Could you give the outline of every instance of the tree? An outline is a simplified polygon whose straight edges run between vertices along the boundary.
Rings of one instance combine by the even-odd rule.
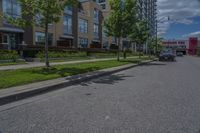
[[[30,26],[38,25],[44,28],[45,30],[45,61],[46,67],[49,67],[48,50],[48,29],[49,25],[55,23],[59,22],[62,15],[65,7],[68,6],[72,6],[76,4],[78,2],[75,0],[18,0],[18,1],[22,8],[22,17],[14,18],[4,15],[4,19],[5,17],[11,24],[24,28]]]
[[[148,46],[150,56],[153,50],[155,54],[156,42],[156,38],[154,37],[152,37],[148,39]]]
[[[111,6],[111,12],[108,18],[105,20],[104,25],[106,29],[105,28],[105,32],[106,32],[108,36],[113,36],[117,38],[118,51],[117,52],[117,59],[119,62],[120,58],[120,55],[121,39],[123,31],[122,24],[123,26],[123,14],[124,10],[122,6],[122,1],[120,0],[110,0],[109,3]]]
[[[135,0],[124,0],[126,1],[120,0],[110,0],[109,3],[111,6],[111,12],[108,18],[105,20],[104,24],[105,28],[105,32],[106,32],[108,36],[112,36],[117,38],[118,51],[117,54],[117,59],[119,62],[120,58],[121,44],[121,40],[123,37],[127,37],[129,33],[130,32],[128,28],[131,24],[133,22],[132,19],[136,17],[132,17],[136,14],[136,11],[134,10],[136,6],[136,4]]]
[[[123,18],[124,16],[124,21],[123,34],[123,38],[128,38],[129,34],[130,34],[134,31],[131,31],[129,27],[131,27],[136,23],[137,19],[137,0],[126,0],[125,3],[125,8]],[[124,60],[126,57],[126,51],[127,50],[123,49],[124,54],[123,54],[124,56]]]
[[[163,50],[164,47],[162,43],[163,38],[158,38],[157,40],[158,50],[159,52]]]
[[[136,43],[141,47],[141,45],[142,45],[147,42],[148,38],[150,33],[148,28],[147,26],[147,22],[144,20],[139,20],[139,21],[134,24],[136,25],[131,25],[133,26],[129,29],[132,31],[129,35],[129,39]],[[139,56],[140,58],[140,54],[139,52]]]

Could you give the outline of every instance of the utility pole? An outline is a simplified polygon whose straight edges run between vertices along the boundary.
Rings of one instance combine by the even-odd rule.
[[[158,52],[158,22],[156,18],[156,56]]]

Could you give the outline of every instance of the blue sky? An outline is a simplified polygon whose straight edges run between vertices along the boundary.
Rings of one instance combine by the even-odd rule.
[[[200,0],[158,0],[158,22],[159,20],[158,27],[158,32],[159,36],[163,37],[167,39],[185,39],[191,36],[193,37],[196,36],[200,37]],[[170,19],[170,21],[168,21],[168,16]]]
[[[196,32],[200,31],[200,17],[195,17],[190,19],[194,20],[192,21],[194,22],[190,24],[176,23],[172,23],[164,35],[165,38],[168,39],[184,39],[189,37],[192,33],[196,33]]]

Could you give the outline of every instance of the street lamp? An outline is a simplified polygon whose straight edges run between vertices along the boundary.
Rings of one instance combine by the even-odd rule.
[[[158,20],[156,18],[156,55],[158,52],[158,23],[162,23],[170,21],[170,16],[167,16],[167,20],[164,19],[166,19],[166,15],[165,17],[162,17],[162,18]]]

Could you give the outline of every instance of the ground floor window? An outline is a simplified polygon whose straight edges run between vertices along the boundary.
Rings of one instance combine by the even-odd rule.
[[[109,42],[107,41],[103,41],[103,48],[104,48],[108,49],[109,47]]]
[[[17,49],[20,44],[21,46],[23,39],[23,33],[13,33],[7,32],[3,32],[1,33],[0,34],[0,44],[6,49]]]
[[[82,48],[87,48],[88,46],[88,39],[86,38],[79,38],[79,46]]]
[[[43,32],[35,32],[35,43],[38,45],[44,45],[45,43],[45,33]],[[53,41],[53,35],[54,34],[50,33],[48,35],[48,45],[52,45]]]

